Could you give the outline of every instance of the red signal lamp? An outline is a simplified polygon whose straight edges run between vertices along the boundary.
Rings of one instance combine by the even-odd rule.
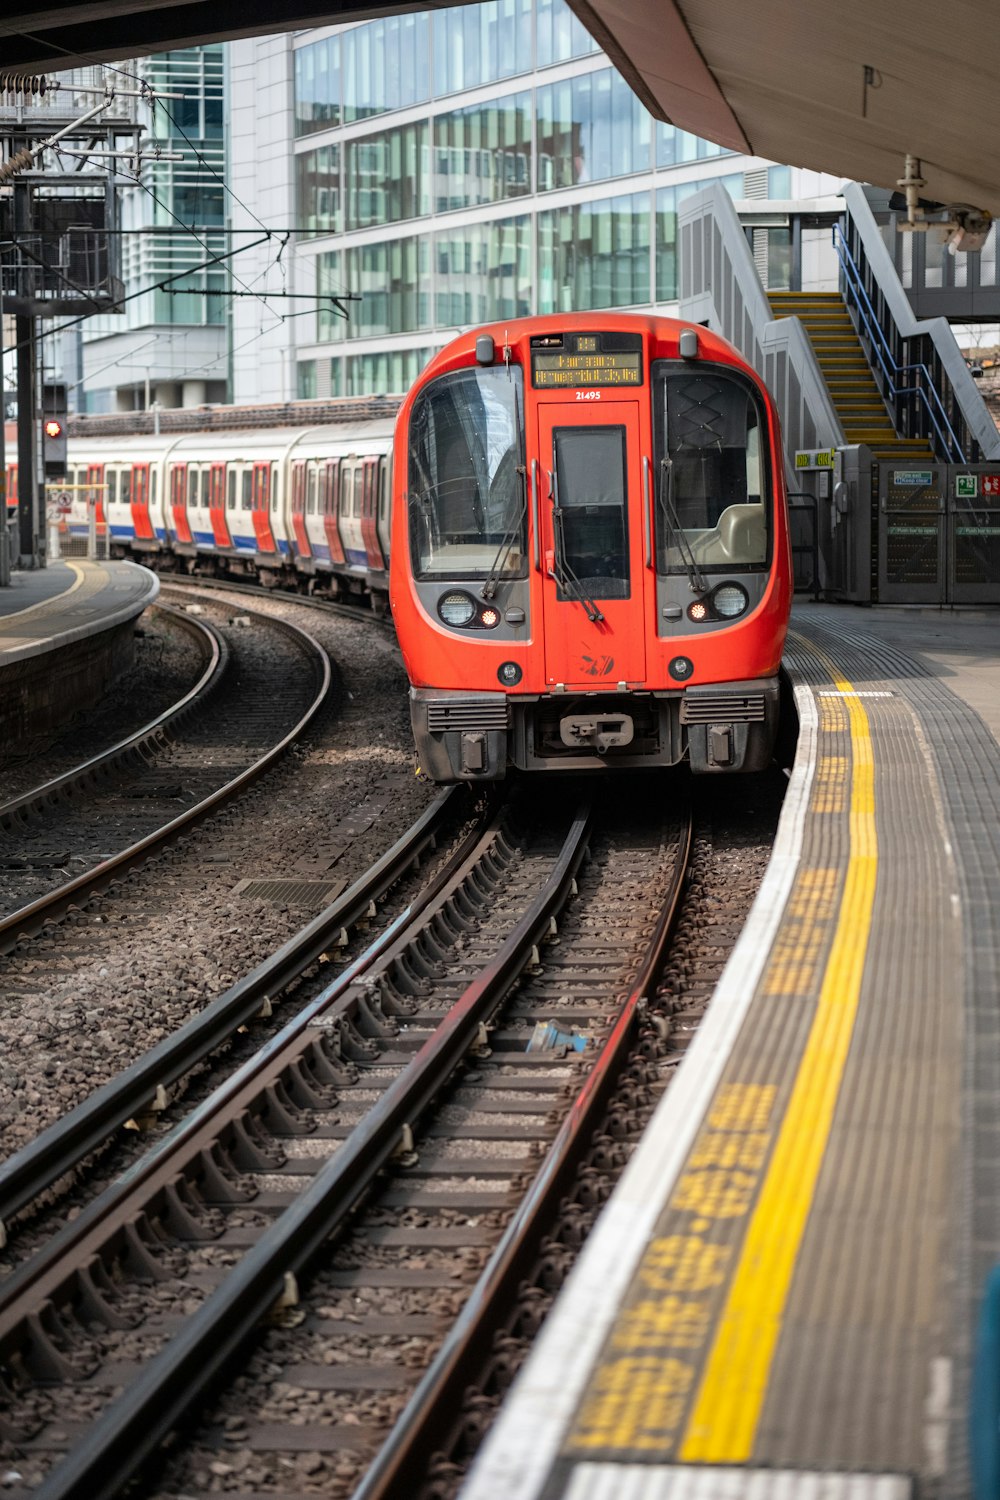
[[[54,418],[48,418],[44,424],[44,434],[46,438],[55,439],[61,437],[63,430],[63,426],[62,422]]]

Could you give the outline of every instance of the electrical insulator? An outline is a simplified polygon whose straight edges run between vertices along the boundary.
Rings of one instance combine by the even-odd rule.
[[[4,102],[10,103],[43,97],[48,86],[47,78],[43,75],[21,75],[9,72],[0,72],[0,95],[15,96],[15,98],[8,97]]]

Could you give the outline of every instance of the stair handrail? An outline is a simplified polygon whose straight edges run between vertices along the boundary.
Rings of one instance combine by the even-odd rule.
[[[923,402],[929,420],[949,460],[964,464],[968,461],[960,441],[954,431],[928,367],[923,362],[900,365],[892,354],[884,331],[879,323],[859,270],[848,245],[841,224],[833,224],[833,245],[846,280],[855,297],[859,315],[888,386],[891,397],[918,395]],[[928,384],[898,384],[894,378],[910,372],[923,376]],[[927,395],[928,387],[933,396],[952,445],[950,449]]]

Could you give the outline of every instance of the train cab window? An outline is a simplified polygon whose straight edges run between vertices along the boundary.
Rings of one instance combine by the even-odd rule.
[[[592,599],[624,599],[630,596],[630,575],[628,549],[626,431],[622,425],[553,428],[554,515],[557,593],[558,599],[578,599],[580,588]]]
[[[247,467],[242,474],[242,510],[248,511],[253,509],[253,471]]]
[[[661,574],[691,572],[695,567],[706,572],[753,571],[767,566],[770,548],[769,473],[766,449],[766,416],[761,397],[750,381],[734,372],[705,368],[695,369],[661,362],[653,366],[654,482],[657,569]]]
[[[415,400],[411,421],[408,474],[411,563],[418,578],[477,578],[525,576],[527,564],[527,500],[525,484],[523,377],[519,366],[507,368],[483,367],[447,375],[428,385]]]

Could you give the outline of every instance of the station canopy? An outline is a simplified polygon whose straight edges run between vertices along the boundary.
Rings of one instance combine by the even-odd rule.
[[[979,0],[793,0],[569,0],[572,6],[653,114],[701,137],[766,158],[894,189],[908,154],[920,160],[925,199],[1000,213],[1000,137],[992,126],[992,97],[1000,71],[1000,18]],[[142,0],[9,0],[0,23],[0,49],[4,73],[51,73],[78,63],[117,60],[142,53],[283,30],[362,20],[418,8],[369,0],[345,0],[337,7],[314,0],[197,0],[170,5]]]

